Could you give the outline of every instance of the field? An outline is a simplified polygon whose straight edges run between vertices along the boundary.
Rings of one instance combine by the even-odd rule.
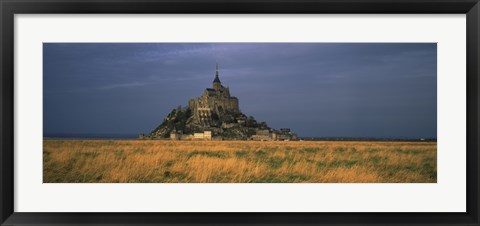
[[[437,179],[437,142],[358,142],[336,141],[263,142],[247,141],[177,141],[143,140],[44,140],[43,162],[43,183],[50,183],[369,183],[373,182],[382,183],[435,183]]]

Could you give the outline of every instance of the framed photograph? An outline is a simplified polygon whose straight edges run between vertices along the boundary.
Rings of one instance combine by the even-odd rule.
[[[130,0],[98,1],[1,1],[1,122],[1,225],[171,225],[175,224],[258,225],[276,224],[355,225],[399,224],[410,225],[478,225],[478,195],[479,25],[480,6],[478,0],[370,1],[171,1],[157,0],[137,2]]]

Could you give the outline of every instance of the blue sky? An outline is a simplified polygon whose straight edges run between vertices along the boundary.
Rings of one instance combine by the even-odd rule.
[[[70,134],[93,133],[97,134],[108,133],[127,134],[148,133],[161,123],[166,115],[179,105],[186,106],[190,98],[200,96],[205,88],[211,87],[217,61],[221,82],[230,87],[231,94],[239,98],[242,112],[253,116],[259,121],[265,121],[273,128],[288,127],[302,136],[403,138],[436,137],[437,105],[437,50],[435,43],[45,43],[43,47],[44,83],[44,134],[61,133]]]

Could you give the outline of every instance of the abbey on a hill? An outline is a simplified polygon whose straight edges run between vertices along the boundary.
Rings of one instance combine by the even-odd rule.
[[[289,128],[283,128],[278,130],[268,127],[267,122],[258,122],[251,116],[248,117],[240,111],[238,98],[230,95],[230,88],[222,85],[219,77],[218,64],[217,65],[212,88],[206,88],[202,96],[188,100],[188,107],[173,109],[159,126],[149,134],[140,134],[139,139],[162,139],[185,140],[262,140],[266,141],[277,140],[298,140],[297,134],[291,132]]]
[[[239,106],[239,102],[237,97],[233,97],[230,95],[230,91],[228,87],[224,87],[221,83],[218,73],[218,63],[216,69],[216,73],[215,78],[213,81],[213,88],[206,88],[202,96],[189,100],[189,107],[192,111],[195,122],[199,123],[205,126],[211,125],[214,118],[216,119],[218,115],[229,114],[236,115],[240,113]]]

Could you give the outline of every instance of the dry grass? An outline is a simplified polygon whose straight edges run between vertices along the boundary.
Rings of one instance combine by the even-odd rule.
[[[437,174],[437,142],[338,142],[334,141],[288,142],[221,141],[172,141],[138,140],[111,141],[101,140],[44,140],[44,163],[43,182],[48,183],[170,183],[174,182],[201,183],[312,183],[361,183],[380,182],[401,183],[414,182],[419,183],[436,182]]]

